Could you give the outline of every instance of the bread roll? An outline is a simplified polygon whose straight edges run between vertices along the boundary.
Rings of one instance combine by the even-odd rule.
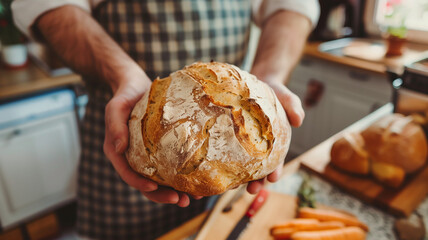
[[[402,168],[395,165],[383,162],[373,161],[371,164],[371,171],[374,177],[380,182],[386,185],[395,188],[400,187],[405,177],[405,173]]]
[[[331,149],[330,156],[331,154],[331,163],[338,168],[347,172],[365,175],[369,174],[370,167],[369,160],[369,156],[368,152],[364,148],[364,140],[359,133],[346,133],[334,143]]]
[[[383,162],[397,166],[403,169],[407,173],[411,173],[417,170],[425,164],[427,156],[427,142],[425,134],[420,126],[412,122],[413,121],[412,117],[405,117],[400,114],[391,114],[381,119],[370,126],[365,130],[361,134],[365,141],[366,148],[373,162],[374,161]]]
[[[232,65],[215,62],[193,64],[173,73],[168,77],[154,81],[149,92],[145,94],[132,111],[129,123],[129,147],[126,154],[130,166],[140,174],[159,183],[193,195],[204,196],[219,194],[246,182],[263,178],[277,168],[283,161],[288,150],[291,136],[291,129],[283,108],[271,88],[252,75]]]

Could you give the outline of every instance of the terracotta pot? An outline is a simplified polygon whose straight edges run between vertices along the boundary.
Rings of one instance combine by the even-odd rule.
[[[406,39],[393,36],[388,36],[387,41],[387,48],[386,55],[387,57],[394,56],[400,56],[403,54],[404,48],[406,41]]]
[[[11,69],[24,67],[27,64],[28,58],[27,48],[25,44],[13,44],[15,45],[10,45],[2,46],[1,54],[2,60],[3,63],[6,68],[11,68]]]

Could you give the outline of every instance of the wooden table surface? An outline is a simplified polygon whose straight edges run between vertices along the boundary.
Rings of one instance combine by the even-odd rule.
[[[30,61],[26,68],[11,70],[0,67],[0,100],[9,98],[16,97],[27,94],[31,94],[37,92],[49,89],[71,85],[76,84],[84,84],[80,76],[76,74],[72,74],[55,77],[52,77],[47,74]]]
[[[322,42],[309,42],[304,49],[304,54],[308,56],[319,58],[324,60],[341,64],[377,73],[385,74],[387,69],[397,73],[397,74],[401,74],[404,68],[405,63],[414,59],[428,51],[428,45],[419,44],[413,43],[407,43],[406,48],[403,55],[398,57],[391,57],[385,58],[378,62],[374,61],[370,61],[352,57],[334,55],[329,53],[319,51],[319,47]]]
[[[9,70],[0,67],[0,100],[2,99],[9,98],[44,90],[59,87],[76,84],[82,84],[83,82],[80,76],[76,74],[72,74],[55,77],[51,77],[44,72],[33,63],[30,60],[28,65],[26,68],[15,70]],[[407,50],[404,56],[396,58],[388,58],[383,62],[372,62],[356,58],[335,55],[319,51],[320,42],[309,42],[304,49],[304,54],[310,56],[337,63],[342,64],[360,69],[371,71],[378,73],[385,74],[386,67],[401,69],[405,60],[415,55],[416,53],[428,50],[428,45],[412,44],[407,44]]]

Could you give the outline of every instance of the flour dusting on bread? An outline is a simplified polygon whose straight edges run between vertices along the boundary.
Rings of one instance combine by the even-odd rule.
[[[167,78],[154,80],[151,90],[145,94],[132,111],[129,123],[130,142],[126,156],[131,167],[136,171],[160,184],[170,186],[180,191],[203,196],[218,194],[246,182],[256,180],[266,176],[282,163],[288,150],[291,136],[291,129],[285,113],[272,89],[252,75],[232,65],[215,62],[209,63],[195,63],[173,73]]]

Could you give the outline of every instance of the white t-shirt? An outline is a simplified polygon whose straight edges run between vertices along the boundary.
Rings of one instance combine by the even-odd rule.
[[[28,36],[31,36],[31,27],[38,17],[50,10],[66,5],[74,5],[79,7],[88,12],[89,12],[105,0],[14,0],[12,4],[12,9],[15,22],[19,29]],[[267,17],[279,10],[287,10],[299,13],[307,17],[311,22],[314,28],[319,18],[320,10],[318,0],[252,0],[253,8],[252,14],[255,24],[260,26]]]

